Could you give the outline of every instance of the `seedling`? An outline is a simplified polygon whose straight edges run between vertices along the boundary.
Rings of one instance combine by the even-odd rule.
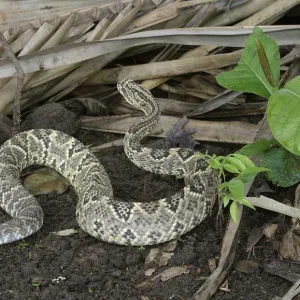
[[[32,285],[35,289],[39,289],[40,287],[40,283],[32,283]]]
[[[21,241],[20,241],[16,247],[19,249],[24,249],[29,246],[31,245],[23,240]]]
[[[260,167],[256,167],[254,163],[246,156],[238,153],[234,153],[226,156],[214,156],[205,155],[209,160],[209,168],[215,169],[218,173],[218,177],[223,180],[223,183],[219,184],[218,189],[220,198],[223,202],[224,207],[226,207],[232,199],[230,207],[230,214],[232,218],[236,223],[238,215],[238,210],[237,203],[244,205],[253,209],[255,209],[253,205],[246,199],[244,197],[244,189],[245,183],[249,182],[252,180],[261,172],[267,171],[268,169]],[[226,181],[227,177],[226,176],[225,171],[234,175],[234,177],[228,181]]]

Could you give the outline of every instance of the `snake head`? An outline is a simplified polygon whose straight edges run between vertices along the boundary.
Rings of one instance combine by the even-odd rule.
[[[141,85],[135,83],[133,80],[129,79],[125,79],[119,82],[118,81],[117,87],[120,93],[125,99],[128,103],[137,108],[141,110],[146,114],[151,113],[149,112],[155,113],[159,108],[158,104],[155,102],[153,97],[151,93]]]

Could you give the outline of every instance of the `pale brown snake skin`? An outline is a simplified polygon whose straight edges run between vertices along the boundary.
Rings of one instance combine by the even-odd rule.
[[[160,109],[150,92],[131,80],[123,80],[118,85],[118,90],[130,104],[144,112],[146,116],[130,128],[124,137],[124,149],[129,159],[140,168],[155,173],[182,176],[186,180],[184,189],[172,196],[155,201],[147,202],[125,202],[114,198],[111,183],[105,170],[98,160],[81,142],[66,134],[58,131],[45,129],[36,129],[17,134],[0,147],[0,205],[13,219],[0,225],[0,244],[10,243],[24,238],[38,231],[43,223],[43,214],[40,204],[21,184],[19,177],[22,170],[31,165],[43,165],[53,168],[67,179],[75,190],[78,196],[76,215],[79,226],[93,237],[109,242],[124,245],[148,245],[162,243],[175,238],[189,231],[199,224],[207,215],[215,198],[216,186],[215,173],[207,167],[207,162],[202,155],[188,149],[175,148],[167,150],[144,148],[140,143],[144,136],[150,133],[157,124],[160,114]]]

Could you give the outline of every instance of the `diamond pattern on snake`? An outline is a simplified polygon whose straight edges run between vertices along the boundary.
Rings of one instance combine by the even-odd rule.
[[[148,245],[162,243],[178,237],[194,228],[206,217],[214,201],[217,184],[215,172],[207,168],[207,163],[204,156],[189,149],[173,148],[168,150],[147,148],[141,144],[141,140],[152,131],[157,124],[160,116],[160,108],[149,91],[131,80],[126,79],[118,83],[118,89],[128,103],[144,112],[145,116],[132,126],[124,136],[124,150],[129,159],[137,166],[147,171],[162,174],[180,176],[184,178],[185,184],[183,190],[169,197],[145,203],[133,202],[126,202],[114,198],[111,184],[105,169],[98,160],[81,142],[66,134],[58,131],[47,129],[36,129],[20,133],[14,136],[0,147],[0,205],[12,218],[7,222],[0,224],[0,244],[10,243],[24,238],[34,233],[40,229],[43,223],[43,214],[40,204],[22,185],[19,178],[20,172],[25,168],[31,165],[43,165],[54,169],[67,179],[74,188],[78,197],[76,209],[76,218],[79,225],[82,229],[95,238],[108,242],[123,245]]]

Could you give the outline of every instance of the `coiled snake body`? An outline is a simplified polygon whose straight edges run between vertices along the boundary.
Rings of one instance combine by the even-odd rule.
[[[78,223],[82,229],[91,235],[104,241],[125,245],[147,245],[161,243],[175,238],[187,232],[200,223],[207,214],[215,197],[216,182],[214,173],[207,168],[207,163],[201,156],[188,149],[173,148],[168,151],[143,147],[140,142],[157,124],[160,114],[159,106],[154,100],[149,91],[129,80],[124,80],[118,84],[119,91],[130,104],[143,111],[146,116],[128,130],[124,139],[124,149],[130,160],[138,166],[148,171],[163,174],[183,176],[185,180],[185,186],[183,190],[172,196],[156,201],[142,203],[136,202],[124,202],[113,198],[113,193],[110,181],[105,170],[98,160],[84,145],[74,138],[59,131],[44,129],[35,129],[16,135],[2,145],[0,149],[0,206],[13,218],[0,225],[0,244],[10,243],[26,237],[39,230],[43,222],[43,212],[38,202],[22,185],[19,178],[20,172],[29,165],[43,165],[53,168],[65,177],[74,188],[78,196],[76,215]]]

